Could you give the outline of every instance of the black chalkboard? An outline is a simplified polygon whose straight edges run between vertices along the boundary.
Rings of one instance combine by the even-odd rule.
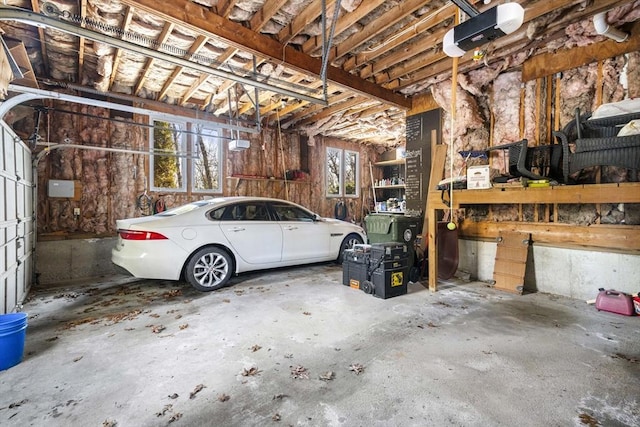
[[[437,109],[406,117],[406,163],[405,192],[407,201],[406,214],[422,215],[425,209],[428,190],[431,165],[431,146],[439,141],[432,141],[432,132],[438,140],[441,134],[441,110]]]

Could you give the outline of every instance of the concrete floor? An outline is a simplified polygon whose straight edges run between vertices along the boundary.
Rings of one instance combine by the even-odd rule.
[[[117,275],[101,281],[33,291],[23,310],[30,314],[23,362],[0,374],[0,425],[7,426],[393,426],[640,426],[640,318],[601,312],[581,301],[540,293],[516,296],[489,288],[483,283],[442,282],[439,292],[431,293],[420,284],[409,284],[409,294],[384,300],[341,285],[342,268],[329,264],[242,275],[224,290],[203,294],[177,282],[135,280]]]

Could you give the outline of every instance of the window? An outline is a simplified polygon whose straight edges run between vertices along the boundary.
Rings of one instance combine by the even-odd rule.
[[[359,153],[351,151],[328,147],[326,153],[326,195],[330,197],[357,197],[359,192],[358,184],[359,182]]]
[[[281,221],[296,221],[313,222],[315,219],[315,214],[295,206],[285,203],[273,203],[272,206],[276,214],[276,217]]]
[[[194,133],[191,135],[194,140],[194,151],[195,155],[192,164],[192,187],[193,191],[204,192],[221,192],[222,171],[221,162],[222,145],[219,140],[217,131],[208,129],[203,129],[203,125],[194,125]]]
[[[151,186],[152,190],[183,190],[186,188],[183,173],[185,169],[184,152],[184,137],[185,123],[172,123],[164,121],[152,120],[153,130],[151,134],[151,148],[154,153],[151,157],[150,161],[151,165]]]
[[[222,146],[219,136],[218,131],[206,128],[201,124],[192,124],[187,132],[188,123],[161,121],[152,118],[153,131],[151,137],[150,146],[154,153],[150,158],[151,170],[151,190],[163,190],[186,191],[188,181],[190,189],[195,192],[222,193]],[[190,171],[192,179],[188,180],[185,171]],[[192,149],[186,151],[187,142]],[[192,156],[186,156],[188,151]]]

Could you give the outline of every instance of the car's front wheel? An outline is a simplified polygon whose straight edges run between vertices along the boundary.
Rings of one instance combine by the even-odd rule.
[[[363,239],[359,235],[355,234],[349,234],[343,241],[341,245],[337,261],[338,263],[342,264],[344,260],[344,251],[348,249],[353,249],[354,245],[363,243]]]
[[[233,270],[233,261],[231,256],[223,249],[215,247],[206,247],[199,250],[193,254],[187,263],[185,270],[185,277],[188,283],[198,290],[204,292],[216,290],[226,285],[232,274]]]

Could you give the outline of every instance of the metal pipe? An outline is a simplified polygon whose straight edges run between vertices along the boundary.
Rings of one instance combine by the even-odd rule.
[[[46,142],[41,142],[36,145],[45,146],[46,148],[37,154],[33,164],[35,168],[41,159],[43,157],[49,154],[51,150],[65,148],[69,148],[90,150],[123,153],[127,154],[158,155],[172,157],[188,158],[192,159],[197,157],[190,156],[186,154],[177,154],[154,152],[153,150],[147,151],[117,148],[93,146],[77,144],[64,144],[58,143],[50,144]]]
[[[127,41],[106,35],[40,14],[30,11],[7,6],[0,6],[0,21],[17,21],[43,28],[49,27],[67,33],[103,43],[152,58],[162,60],[175,65],[195,70],[210,75],[243,83],[270,91],[283,94],[322,105],[328,105],[327,101],[249,78],[219,69],[215,69],[210,67]]]
[[[597,33],[605,36],[618,42],[623,42],[627,40],[630,34],[613,27],[608,24],[606,20],[606,16],[607,12],[602,12],[594,15],[593,20],[594,26]]]
[[[20,104],[29,100],[40,99],[55,99],[87,105],[139,114],[148,116],[152,116],[161,120],[172,122],[176,120],[176,115],[172,114],[157,112],[151,112],[146,109],[111,102],[85,98],[67,94],[11,84],[10,83],[7,90],[22,93],[0,104],[0,119],[4,119],[5,114],[12,108]],[[260,133],[257,129],[222,123],[217,123],[207,120],[201,120],[192,118],[188,118],[189,122],[202,125],[205,129],[212,130],[221,128],[253,133]]]

